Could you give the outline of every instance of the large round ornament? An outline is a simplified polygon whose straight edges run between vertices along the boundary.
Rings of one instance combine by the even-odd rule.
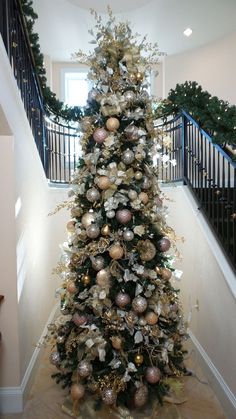
[[[148,325],[155,325],[157,323],[158,319],[158,318],[157,314],[151,311],[149,312],[145,315],[145,319]]]
[[[125,91],[123,95],[124,99],[128,102],[131,102],[135,100],[135,93],[132,91],[127,91],[126,92]]]
[[[51,364],[57,366],[59,365],[60,361],[61,361],[59,352],[55,351],[51,353],[49,359]]]
[[[142,313],[147,309],[147,305],[148,305],[147,301],[144,297],[140,296],[138,296],[134,298],[132,302],[132,306],[133,310],[137,313]]]
[[[72,316],[72,320],[76,326],[81,326],[85,324],[86,324],[87,320],[87,319],[86,315],[82,314],[80,314],[77,312]]]
[[[92,266],[94,270],[99,271],[103,269],[105,265],[105,259],[101,256],[97,256],[95,257],[91,257]]]
[[[151,384],[153,384],[157,383],[160,379],[161,375],[161,371],[156,367],[148,367],[145,374],[146,381]]]
[[[164,237],[158,241],[158,247],[161,252],[165,252],[168,251],[171,245],[170,240],[167,238]]]
[[[170,269],[166,268],[160,268],[160,273],[161,277],[165,280],[167,280],[171,279],[172,273],[172,271]]]
[[[93,224],[89,225],[86,229],[86,233],[89,238],[93,239],[98,237],[100,233],[100,229],[98,225],[96,224]]]
[[[84,386],[78,383],[79,384],[72,384],[70,391],[71,397],[73,401],[77,401],[84,397],[84,393],[85,395],[85,390]]]
[[[91,375],[92,373],[92,364],[85,360],[83,360],[78,364],[77,371],[80,377],[85,378]]]
[[[134,190],[129,190],[128,195],[128,196],[132,201],[136,199],[137,199],[138,195],[138,193]]]
[[[94,141],[98,144],[102,144],[104,142],[108,135],[108,132],[103,128],[98,128],[94,131],[93,136]]]
[[[126,241],[132,241],[134,237],[134,235],[133,231],[129,230],[125,230],[123,233],[123,239]]]
[[[117,130],[118,130],[118,129],[120,125],[120,123],[118,119],[114,117],[110,117],[107,121],[106,123],[106,127],[109,131],[113,132]]]
[[[108,388],[105,388],[102,392],[102,398],[103,402],[107,405],[114,405],[116,402],[117,396],[116,392],[112,389]]]
[[[118,222],[122,224],[126,224],[129,223],[132,218],[132,213],[127,209],[121,209],[116,212],[116,218]]]
[[[95,188],[90,188],[86,193],[86,197],[89,202],[95,202],[99,200],[100,198],[100,192]]]
[[[114,210],[110,210],[106,212],[106,214],[107,218],[111,219],[115,217],[115,211]]]
[[[142,172],[140,171],[136,171],[134,175],[135,179],[137,180],[141,180],[143,176]]]
[[[130,298],[129,294],[122,292],[120,292],[116,295],[115,300],[115,301],[118,307],[123,308],[126,306],[131,302],[131,298]]]
[[[138,249],[140,257],[141,260],[145,261],[149,261],[153,259],[155,257],[156,253],[156,249],[154,244],[148,239],[144,240],[140,240],[138,243]]]
[[[109,254],[112,259],[117,260],[122,258],[124,253],[123,247],[118,243],[116,243],[112,245],[109,250]]]
[[[148,390],[147,386],[143,385],[141,385],[136,391],[134,395],[134,401],[135,407],[141,407],[145,405],[148,399]]]
[[[97,183],[98,187],[102,190],[105,190],[109,188],[111,185],[109,178],[106,176],[101,176],[97,179]]]
[[[122,153],[121,159],[123,163],[127,165],[132,164],[133,160],[134,162],[135,157],[134,152],[132,150],[128,149],[126,150]]]
[[[95,214],[90,212],[85,213],[82,217],[81,222],[83,227],[86,228],[90,225],[95,221]]]
[[[110,273],[108,269],[103,269],[99,271],[96,276],[96,282],[99,286],[103,286],[103,287],[107,285],[110,278]]]
[[[139,194],[139,198],[140,200],[143,204],[147,204],[149,199],[148,194],[144,192],[142,192]]]
[[[133,125],[129,125],[125,128],[124,132],[126,136],[129,141],[135,141],[139,139],[139,128],[137,126]]]
[[[67,223],[66,227],[67,229],[70,233],[74,233],[75,231],[75,223],[77,223],[73,220],[71,220]]]

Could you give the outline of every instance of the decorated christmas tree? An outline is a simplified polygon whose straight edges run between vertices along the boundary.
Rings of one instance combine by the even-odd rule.
[[[123,406],[140,408],[152,400],[162,401],[169,391],[174,378],[184,374],[182,341],[185,337],[185,327],[178,300],[178,293],[171,284],[173,256],[168,254],[174,234],[165,221],[165,213],[158,184],[157,169],[153,167],[153,153],[162,134],[154,127],[151,101],[148,94],[146,78],[151,68],[158,58],[157,46],[148,44],[145,39],[138,43],[137,35],[133,36],[128,23],[116,23],[111,13],[106,25],[95,12],[96,34],[91,31],[96,46],[93,54],[86,56],[79,52],[76,57],[91,66],[89,76],[93,83],[88,99],[88,104],[80,121],[82,154],[72,180],[70,205],[71,219],[67,224],[68,242],[63,245],[64,254],[57,270],[63,279],[61,291],[61,315],[50,328],[54,344],[49,360],[59,369],[54,375],[57,381],[68,387],[73,405],[72,415],[77,416],[77,403],[85,395],[109,406]]]

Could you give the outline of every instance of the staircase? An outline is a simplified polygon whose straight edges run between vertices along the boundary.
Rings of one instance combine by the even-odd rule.
[[[160,168],[160,177],[163,182],[173,182],[180,181],[188,186],[198,203],[199,211],[203,212],[209,223],[232,267],[236,270],[236,164],[219,145],[214,144],[209,134],[203,130],[189,114],[182,112],[182,114],[162,124],[162,129],[172,138],[172,146],[171,151],[163,146],[162,152],[169,155],[170,159],[175,159],[177,162],[176,166],[162,164]],[[1,0],[0,5],[0,30],[16,81],[19,88],[26,112],[34,137],[46,176],[51,183],[60,184],[68,184],[80,153],[80,138],[75,127],[59,123],[49,116],[49,111],[45,111],[44,103],[38,79],[34,69],[34,61],[19,0]]]

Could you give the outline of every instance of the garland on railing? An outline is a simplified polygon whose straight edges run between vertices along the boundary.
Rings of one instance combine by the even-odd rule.
[[[32,6],[33,1],[29,0],[20,0],[21,5],[23,14],[25,19],[26,27],[34,59],[35,71],[38,77],[43,96],[43,99],[46,111],[49,110],[57,119],[61,118],[67,121],[78,121],[83,115],[83,110],[78,106],[70,107],[66,105],[61,101],[56,98],[56,94],[52,92],[50,88],[47,85],[46,71],[44,65],[44,58],[42,53],[41,53],[39,41],[39,35],[33,31],[35,22],[38,17],[34,10]]]
[[[183,110],[187,112],[198,122],[200,126],[212,136],[213,141],[221,145],[225,143],[232,144],[236,143],[236,106],[229,106],[228,102],[219,99],[215,96],[211,96],[207,91],[203,91],[202,87],[196,82],[186,81],[185,83],[176,85],[175,89],[171,89],[166,100],[162,101],[155,114],[160,117],[177,114]]]

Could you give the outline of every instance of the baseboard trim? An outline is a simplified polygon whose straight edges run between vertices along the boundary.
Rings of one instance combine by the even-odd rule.
[[[191,340],[196,350],[199,355],[199,361],[203,368],[204,372],[212,387],[217,397],[221,404],[228,419],[234,419],[236,416],[236,398],[213,363],[197,339],[191,331],[188,331]]]
[[[30,388],[34,369],[41,350],[40,346],[37,346],[34,351],[31,358],[23,378],[21,385],[18,387],[6,387],[0,388],[0,414],[15,413],[19,413],[23,411],[24,405],[24,401],[28,393]],[[43,338],[47,332],[47,327],[53,320],[55,316],[56,312],[58,308],[58,302],[53,308],[51,312],[41,335],[38,343],[42,342]]]

